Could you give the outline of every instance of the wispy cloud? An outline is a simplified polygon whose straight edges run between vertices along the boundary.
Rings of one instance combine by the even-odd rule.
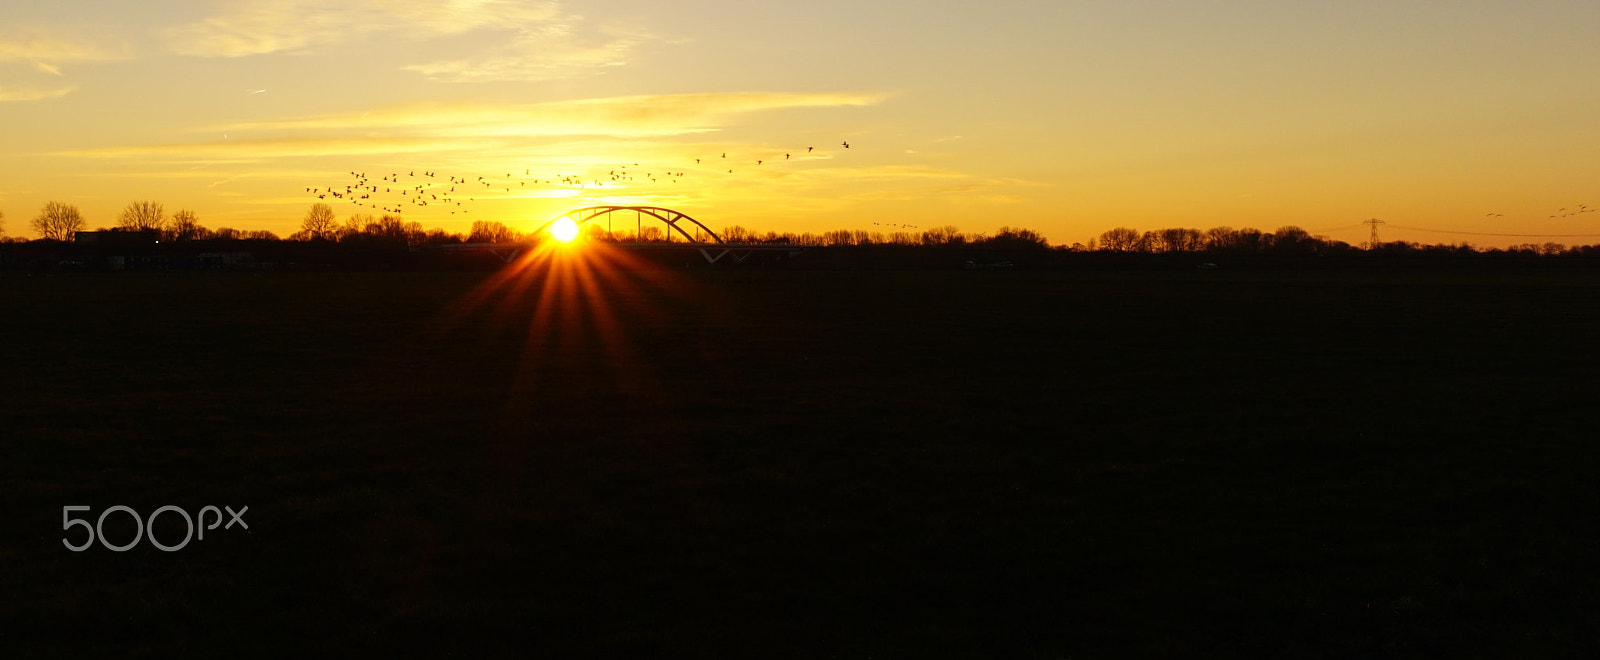
[[[439,138],[597,135],[631,137],[646,135],[673,135],[717,130],[730,116],[761,111],[808,107],[866,106],[879,102],[886,95],[874,93],[800,93],[740,92],[611,97],[530,104],[410,104],[367,111],[205,127],[202,131],[242,133],[257,132],[341,133],[353,131]]]
[[[600,72],[607,68],[626,65],[635,46],[655,38],[642,32],[578,35],[569,24],[551,24],[532,29],[517,29],[504,40],[484,53],[469,57],[405,66],[405,70],[417,72],[431,80],[445,82],[538,81],[559,79]]]
[[[0,32],[0,62],[15,61],[28,62],[48,70],[55,69],[60,63],[114,60],[124,58],[123,54],[105,46],[104,40],[66,36],[52,31],[36,28],[13,28]]]
[[[211,16],[165,31],[169,50],[180,54],[201,57],[239,57],[281,52],[300,52],[377,37],[423,41],[474,33],[472,52],[460,56],[401,67],[440,82],[475,82],[501,80],[545,80],[568,77],[624,64],[634,46],[653,37],[640,31],[623,32],[584,25],[583,18],[565,13],[559,2],[516,0],[356,0],[330,4],[322,0],[248,0],[229,5]]]
[[[318,0],[249,0],[233,3],[211,16],[167,30],[169,49],[180,54],[205,57],[235,57],[298,50],[358,40],[380,34],[395,34],[406,38],[423,39],[454,35],[490,26],[529,30],[560,20],[558,2],[520,2],[512,0],[352,0],[333,4]]]
[[[460,151],[484,145],[434,139],[425,140],[402,138],[301,138],[297,139],[229,140],[151,145],[138,145],[53,152],[46,155],[69,157],[103,159],[132,158],[155,158],[177,163],[243,163],[278,158],[294,158],[339,155],[361,155]]]
[[[57,78],[63,77],[62,64],[123,59],[125,55],[104,45],[110,40],[70,36],[39,28],[0,28],[0,63],[16,62],[28,64],[28,69],[21,69],[13,79],[35,77],[40,73]],[[33,101],[59,97],[70,93],[77,88],[73,85],[24,83],[0,85],[0,102],[13,101]]]
[[[76,90],[76,86],[41,87],[28,86],[0,85],[0,102],[10,102],[35,101],[61,97],[71,93]]]

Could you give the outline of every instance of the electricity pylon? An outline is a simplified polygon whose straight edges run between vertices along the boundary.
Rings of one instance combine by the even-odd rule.
[[[1376,218],[1372,218],[1360,224],[1366,224],[1371,226],[1371,230],[1369,242],[1367,248],[1369,250],[1375,249],[1379,244],[1379,239],[1377,225],[1381,224],[1385,224],[1385,222]]]

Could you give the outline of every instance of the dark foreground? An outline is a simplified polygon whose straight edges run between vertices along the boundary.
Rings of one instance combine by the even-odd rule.
[[[481,287],[482,274],[121,274],[0,278],[0,512],[0,644],[5,656],[281,657],[292,653],[558,657],[1355,657],[1573,657],[1600,643],[1600,453],[1595,412],[1600,279],[1591,275],[1390,273],[645,272],[610,277],[586,291],[545,292],[545,280]],[[86,538],[83,525],[62,531],[66,505],[90,505],[89,523],[117,504],[149,517],[159,507],[248,506],[248,528],[217,529],[171,553],[144,541],[127,552],[66,550]],[[132,520],[116,512],[102,528],[113,545],[133,539]],[[181,517],[164,514],[153,531],[168,546],[186,533]]]

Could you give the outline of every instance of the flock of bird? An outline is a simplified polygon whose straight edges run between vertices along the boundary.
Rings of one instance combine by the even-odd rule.
[[[440,207],[449,209],[450,214],[469,214],[473,201],[498,195],[502,196],[540,186],[560,186],[578,189],[624,187],[630,182],[645,181],[654,184],[675,184],[691,175],[690,168],[666,168],[641,171],[639,162],[611,168],[604,176],[557,173],[549,176],[533,175],[530,167],[520,177],[509,171],[502,176],[454,176],[428,170],[386,173],[373,181],[366,172],[349,171],[351,181],[340,184],[305,188],[306,192],[321,200],[340,200],[386,213],[402,214],[409,208]],[[701,172],[710,163],[717,163],[716,171],[726,168],[726,174],[735,174],[727,153],[723,152],[716,158],[705,157],[693,159]],[[762,166],[777,155],[752,160],[755,166]],[[782,153],[783,161],[793,160],[795,152]],[[807,146],[805,154],[815,154],[815,147]],[[848,141],[841,141],[842,149],[852,148]]]
[[[1548,216],[1549,219],[1555,219],[1576,216],[1583,214],[1596,212],[1600,210],[1585,204],[1577,204],[1575,210],[1568,209],[1564,207],[1557,210],[1557,212]],[[1486,213],[1486,218],[1494,219],[1503,218],[1503,213]]]
[[[1556,214],[1552,214],[1549,218],[1562,218],[1579,215],[1579,214],[1595,212],[1597,209],[1589,207],[1583,203],[1576,206],[1576,210],[1570,211],[1566,208],[1559,209]]]

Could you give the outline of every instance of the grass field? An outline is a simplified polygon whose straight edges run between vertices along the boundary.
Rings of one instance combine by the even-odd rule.
[[[536,273],[508,278],[481,273],[89,274],[0,278],[0,504],[0,644],[6,657],[82,655],[200,657],[387,652],[398,656],[907,658],[912,657],[1573,657],[1600,645],[1600,453],[1595,426],[1600,276],[1585,273],[1299,272],[648,271],[605,274],[582,288]],[[248,506],[247,529],[218,529],[180,550],[67,551],[85,532],[62,530],[63,505],[128,506],[145,517],[160,507]],[[131,520],[108,517],[104,533],[119,544],[134,536]],[[185,532],[174,515],[154,527],[169,546]]]

